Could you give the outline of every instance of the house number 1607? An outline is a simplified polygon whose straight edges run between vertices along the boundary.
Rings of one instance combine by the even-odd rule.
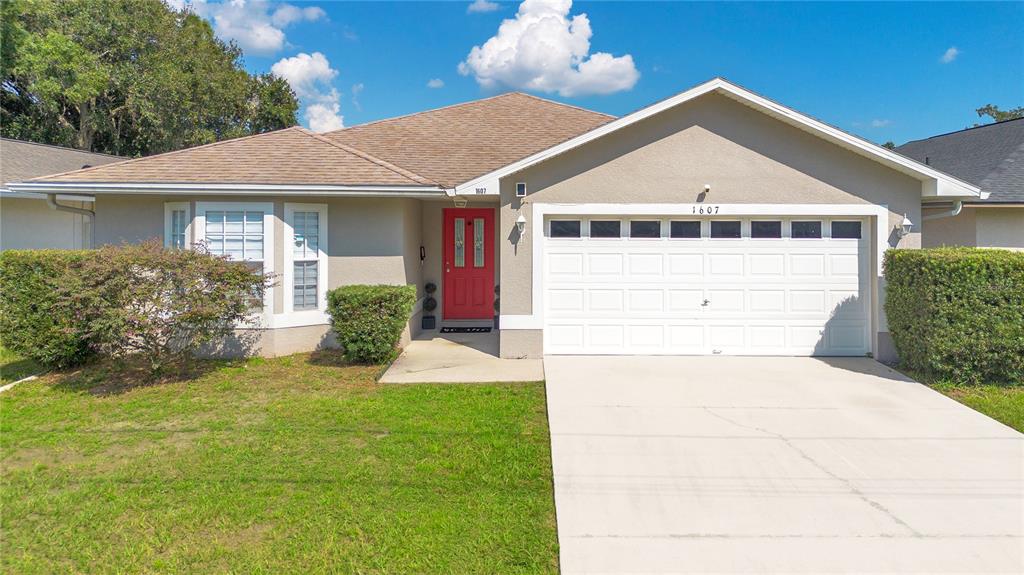
[[[706,215],[704,214],[711,215],[719,213],[719,206],[692,206],[692,213],[695,214]]]

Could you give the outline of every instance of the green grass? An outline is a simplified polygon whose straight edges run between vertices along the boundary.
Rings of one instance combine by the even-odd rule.
[[[930,386],[967,406],[1009,426],[1024,433],[1024,385],[958,385],[947,383],[935,383]]]
[[[342,366],[334,356],[299,356],[219,365],[189,380],[136,387],[136,376],[93,366],[77,373],[48,375],[0,395],[2,573],[557,573],[557,550],[543,384],[382,386],[372,382],[379,368]]]
[[[41,373],[43,369],[40,365],[31,360],[23,358],[0,345],[0,385],[10,383],[29,376]]]

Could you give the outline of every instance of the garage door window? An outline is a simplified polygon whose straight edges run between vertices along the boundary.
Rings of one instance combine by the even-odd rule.
[[[831,224],[831,228],[832,238],[843,239],[861,239],[861,222],[857,221],[833,221]]]
[[[696,239],[701,237],[701,221],[672,221],[670,224],[670,237],[676,239]]]
[[[660,232],[661,222],[656,220],[654,221],[630,221],[630,238],[660,238],[661,230]]]
[[[552,220],[550,223],[550,237],[555,238],[579,238],[581,234],[581,222],[578,220]]]
[[[820,221],[793,221],[791,225],[791,236],[795,239],[820,239],[822,231]]]
[[[607,220],[592,220],[590,223],[590,238],[621,238],[621,222],[616,220],[609,221]]]
[[[751,237],[759,239],[781,238],[781,221],[751,221]]]
[[[741,238],[741,221],[711,221],[710,226],[710,238]]]

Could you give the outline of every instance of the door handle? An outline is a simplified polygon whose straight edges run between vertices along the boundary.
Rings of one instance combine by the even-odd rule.
[[[709,305],[710,301],[711,300],[705,299],[704,299],[702,304],[701,305],[705,307]]]

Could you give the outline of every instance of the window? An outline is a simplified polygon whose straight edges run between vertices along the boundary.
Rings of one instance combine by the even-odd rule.
[[[293,310],[318,309],[318,282],[320,219],[318,211],[300,211],[296,210],[291,212],[291,220],[293,235]]]
[[[243,261],[255,271],[266,273],[274,273],[273,204],[268,202],[197,202],[194,236],[197,242],[204,242],[211,253],[224,256],[236,261]],[[263,302],[257,303],[270,313],[273,300],[273,287],[266,290]],[[291,274],[290,263],[286,268],[287,273]]]
[[[621,222],[616,220],[592,220],[590,223],[590,238],[617,238],[621,237]]]
[[[525,197],[527,193],[526,183],[520,182],[516,184],[516,197]]]
[[[741,221],[728,221],[714,220],[710,222],[710,238],[741,238]]]
[[[285,312],[297,312],[323,310],[326,306],[327,257],[325,251],[322,247],[327,245],[327,208],[325,204],[286,203],[284,207],[284,240],[286,248],[285,271],[282,283],[285,287]]]
[[[484,267],[485,256],[485,248],[484,233],[485,229],[484,218],[474,218],[472,225],[474,238],[474,267],[479,268]]]
[[[773,238],[781,238],[781,221],[751,221],[751,237],[754,238],[764,239]]]
[[[831,224],[831,228],[832,238],[845,239],[861,239],[861,222],[857,221],[833,221]]]
[[[630,238],[660,238],[661,232],[661,222],[656,220],[652,221],[643,221],[630,221]]]
[[[820,239],[822,235],[821,221],[793,221],[791,224],[791,237],[797,239]]]
[[[454,223],[454,267],[465,267],[465,218],[455,218]]]
[[[165,204],[165,235],[164,246],[176,249],[183,249],[189,246],[190,242],[188,236],[188,231],[190,223],[189,206],[189,202],[173,202]]]
[[[550,223],[550,237],[555,238],[579,238],[581,234],[581,222],[578,220],[552,220]]]
[[[672,221],[670,225],[670,238],[701,238],[701,221]]]

